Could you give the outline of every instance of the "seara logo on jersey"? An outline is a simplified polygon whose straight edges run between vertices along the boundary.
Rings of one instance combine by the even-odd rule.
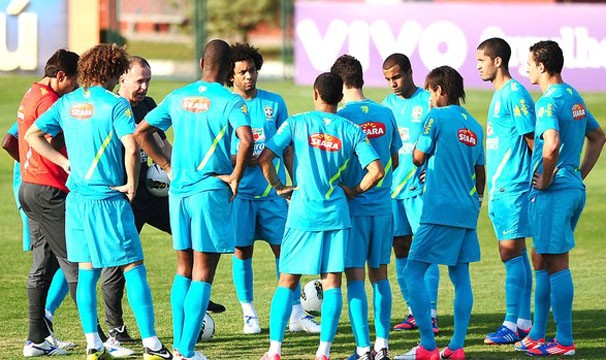
[[[586,115],[586,110],[583,104],[575,104],[572,108],[572,115],[574,120],[582,120]]]
[[[70,116],[74,118],[83,120],[88,119],[92,117],[94,113],[94,106],[91,104],[74,104],[70,109]]]
[[[320,133],[314,133],[309,136],[309,144],[313,147],[317,148],[324,151],[332,151],[330,152],[338,151],[342,148],[342,144],[341,140],[336,137],[332,135]]]
[[[457,133],[458,135],[458,140],[462,143],[468,146],[476,146],[478,141],[477,136],[474,132],[469,129],[459,129]]]
[[[375,138],[383,136],[385,133],[385,126],[383,123],[377,122],[367,122],[360,125],[361,128],[368,138]]]
[[[186,111],[194,113],[199,113],[208,111],[210,107],[211,103],[209,99],[205,97],[185,97],[181,103],[181,107]]]

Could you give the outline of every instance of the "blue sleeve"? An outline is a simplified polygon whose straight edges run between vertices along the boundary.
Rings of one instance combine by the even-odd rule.
[[[278,103],[278,112],[276,120],[276,127],[280,127],[284,121],[288,118],[288,112],[286,104],[281,96],[278,96],[279,100],[277,101]]]
[[[234,131],[240,127],[245,126],[251,126],[250,119],[248,115],[248,110],[247,106],[244,101],[240,96],[234,96],[230,102],[228,106],[228,112],[227,116],[230,124]]]
[[[379,159],[379,157],[370,143],[370,142],[364,133],[359,126],[355,125],[352,132],[354,135],[354,151],[362,168],[365,168],[372,162]]]
[[[285,150],[292,142],[294,130],[294,119],[291,117],[284,121],[278,129],[275,135],[269,139],[269,140],[264,147],[268,148],[277,155],[279,156],[284,153]]]
[[[485,165],[485,153],[484,146],[481,146],[482,143],[483,145],[484,135],[483,131],[481,127],[479,127],[479,130],[480,138],[478,142],[480,150],[477,158],[476,161],[475,165]]]
[[[585,133],[587,134],[593,131],[599,127],[599,124],[593,115],[588,111],[587,112],[587,116],[586,129]]]
[[[537,122],[536,120],[536,133],[541,136],[547,130],[551,130],[551,129],[559,131],[559,123],[557,115],[557,110],[554,103],[550,99],[544,98],[540,98],[536,105]]]
[[[433,153],[439,125],[434,109],[431,109],[427,116],[427,119],[420,134],[416,144],[415,148],[424,153],[429,155]]]
[[[170,113],[170,105],[171,101],[172,93],[167,95],[162,102],[145,116],[145,120],[151,125],[164,131],[168,130],[172,124],[172,121]]]
[[[123,136],[128,135],[133,133],[135,129],[135,123],[131,108],[129,103],[122,97],[119,102],[114,106],[113,113],[113,126],[116,131],[116,135],[120,138]]]
[[[7,132],[9,134],[16,138],[18,138],[18,123],[16,122],[14,123],[13,123]]]
[[[61,99],[56,102],[45,112],[35,121],[36,126],[41,130],[46,133],[54,137],[62,131],[61,124],[61,117],[59,109],[62,103]]]
[[[389,116],[389,120],[392,124],[392,142],[390,148],[390,153],[393,154],[398,153],[399,149],[403,146],[403,144],[400,137],[398,129],[393,113],[390,109],[387,116]]]
[[[534,102],[527,92],[518,91],[511,94],[510,104],[515,126],[518,133],[520,136],[533,132],[535,129],[535,121]]]

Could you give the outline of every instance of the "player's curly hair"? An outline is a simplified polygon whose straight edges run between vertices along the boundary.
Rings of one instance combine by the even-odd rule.
[[[456,104],[454,105],[459,105],[461,100],[465,101],[465,94],[463,80],[462,76],[453,68],[449,66],[442,66],[432,70],[426,77],[425,84],[425,89],[437,90],[438,86],[447,94],[449,105]]]
[[[351,88],[361,89],[364,83],[363,78],[363,72],[361,63],[354,57],[350,55],[345,54],[340,56],[331,67],[330,72],[337,75],[342,79],[344,84],[346,88],[350,89]]]
[[[252,60],[254,64],[257,71],[261,70],[264,61],[262,56],[259,51],[259,49],[247,43],[236,43],[231,46],[231,60],[227,78],[226,83],[229,87],[233,87],[233,82],[231,79],[234,75],[235,63],[241,61]]]
[[[535,62],[543,64],[546,71],[550,74],[560,74],[563,68],[564,60],[563,52],[557,42],[550,40],[545,41],[539,41],[530,47],[530,52]]]
[[[87,88],[96,85],[101,85],[112,79],[117,79],[129,69],[129,56],[124,48],[116,44],[100,44],[86,51],[80,58],[78,65],[78,84],[83,88]]]

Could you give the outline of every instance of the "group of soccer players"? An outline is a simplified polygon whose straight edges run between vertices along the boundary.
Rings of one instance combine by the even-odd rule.
[[[478,45],[477,66],[483,80],[492,82],[496,90],[490,105],[486,130],[486,157],[483,127],[460,105],[465,97],[462,75],[449,66],[436,67],[425,77],[424,89],[415,85],[410,61],[404,54],[392,54],[383,62],[383,73],[393,92],[380,104],[364,97],[362,64],[349,54],[337,58],[330,71],[319,75],[314,82],[314,111],[289,116],[283,97],[255,87],[264,59],[255,47],[216,40],[207,43],[201,61],[202,79],[171,92],[157,107],[144,96],[152,74],[145,59],[130,56],[117,45],[100,44],[79,56],[61,49],[47,65],[44,78],[30,89],[19,110],[19,157],[24,178],[20,198],[36,240],[28,290],[30,330],[24,356],[57,355],[66,353],[64,345],[53,337],[44,314],[46,294],[53,274],[60,264],[79,311],[86,339],[88,360],[107,359],[133,351],[102,341],[98,328],[95,288],[103,267],[104,278],[115,279],[120,300],[122,272],[127,284],[127,295],[141,334],[144,359],[207,359],[194,349],[210,299],[212,284],[221,253],[232,253],[232,277],[243,314],[243,333],[252,335],[261,331],[253,296],[252,259],[255,239],[267,240],[275,256],[278,284],[271,303],[269,347],[262,360],[280,359],[285,330],[319,333],[321,339],[314,358],[328,360],[343,306],[342,272],[347,280],[347,304],[356,347],[350,359],[390,359],[389,340],[392,294],[386,270],[394,247],[398,285],[409,310],[394,330],[420,330],[420,345],[394,359],[465,359],[464,344],[474,301],[468,265],[481,259],[476,226],[486,184],[489,210],[506,270],[505,293],[507,312],[501,327],[486,336],[485,344],[511,344],[530,355],[573,355],[572,318],[573,283],[568,266],[568,252],[574,245],[573,232],[586,199],[582,181],[596,164],[606,137],[576,91],[562,80],[563,53],[555,41],[541,41],[529,48],[529,77],[544,93],[535,106],[527,90],[508,73],[510,47],[503,39],[491,38]],[[173,354],[159,341],[154,329],[154,314],[138,233],[146,222],[172,234],[177,257],[177,269],[170,296],[173,324]],[[139,167],[147,165],[147,155],[172,178],[168,206],[170,220],[152,213],[139,184]],[[454,333],[448,345],[439,351],[434,337],[439,331],[436,311],[440,264],[447,265],[454,288]],[[319,325],[300,307],[300,276],[320,273],[323,285],[322,321]],[[536,276],[534,323],[530,320],[531,269],[524,240],[533,236],[532,258]],[[372,288],[376,340],[370,343],[368,303],[364,286],[366,265]],[[546,341],[547,319],[551,308],[556,322],[556,338]],[[164,132],[173,126],[174,144],[167,143]],[[113,327],[125,331],[120,316]],[[26,179],[28,171],[45,181]],[[121,97],[111,92],[120,81]],[[580,154],[586,138],[585,154],[581,163]],[[137,208],[147,215],[137,220]]]

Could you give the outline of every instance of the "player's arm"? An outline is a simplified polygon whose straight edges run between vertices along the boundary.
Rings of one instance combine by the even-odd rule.
[[[582,179],[585,179],[592,169],[596,163],[601,153],[603,147],[606,141],[606,137],[602,127],[598,127],[590,132],[586,134],[587,141],[584,158],[581,164],[580,169]]]
[[[543,174],[536,172],[533,175],[533,187],[539,190],[544,190],[548,188],[553,181],[554,176],[557,171],[556,165],[559,158],[560,139],[558,130],[552,129],[547,129],[542,135],[544,141],[542,154],[543,164]]]
[[[524,134],[524,139],[527,145],[530,152],[532,152],[534,147],[534,132],[529,132],[531,133]]]
[[[419,167],[425,164],[425,162],[427,158],[427,154],[424,152],[416,148],[415,147],[413,154],[413,162],[415,166]]]
[[[266,147],[262,152],[258,159],[260,167],[264,176],[270,185],[275,189],[277,194],[285,198],[290,199],[292,193],[296,188],[292,186],[285,186],[280,180],[273,164],[273,159],[278,156],[270,149]]]
[[[139,149],[134,137],[132,134],[128,134],[121,137],[120,139],[124,147],[124,163],[127,177],[127,181],[125,185],[110,187],[125,194],[131,202],[135,195],[138,182],[138,178],[140,167]]]
[[[20,161],[19,158],[19,149],[18,138],[9,133],[6,133],[2,141],[2,147],[12,158],[18,162]]]
[[[284,152],[283,155],[284,163],[286,170],[287,170],[290,177],[292,180],[293,174],[293,170],[294,156],[292,146],[288,146]]]
[[[395,170],[399,165],[399,155],[396,151],[396,153],[392,153],[391,156],[392,166],[392,170]]]
[[[352,188],[350,188],[342,184],[341,185],[345,192],[348,197],[352,198],[365,192],[369,190],[375,186],[384,176],[385,172],[384,168],[379,159],[377,159],[368,164],[365,168],[367,171],[363,178],[361,180],[359,184]]]
[[[236,197],[238,190],[239,183],[244,173],[245,168],[249,162],[253,151],[254,141],[250,126],[240,126],[235,130],[239,140],[239,144],[236,156],[236,159],[232,173],[227,177],[220,175],[218,177],[227,183],[230,187],[232,191],[232,200]]]
[[[482,203],[485,189],[486,181],[485,165],[475,165],[474,169],[475,167],[476,185],[475,183],[477,193],[479,198],[480,204]]]
[[[25,135],[24,138],[36,152],[37,152],[42,156],[61,167],[67,172],[69,173],[69,160],[62,154],[53,147],[53,145],[48,142],[46,138],[46,133],[39,129],[35,123],[30,126]]]
[[[154,137],[157,130],[158,129],[152,126],[144,119],[138,124],[134,133],[134,138],[139,145],[155,163],[157,163],[167,174],[171,179],[171,170],[170,157],[164,152],[159,144]]]

